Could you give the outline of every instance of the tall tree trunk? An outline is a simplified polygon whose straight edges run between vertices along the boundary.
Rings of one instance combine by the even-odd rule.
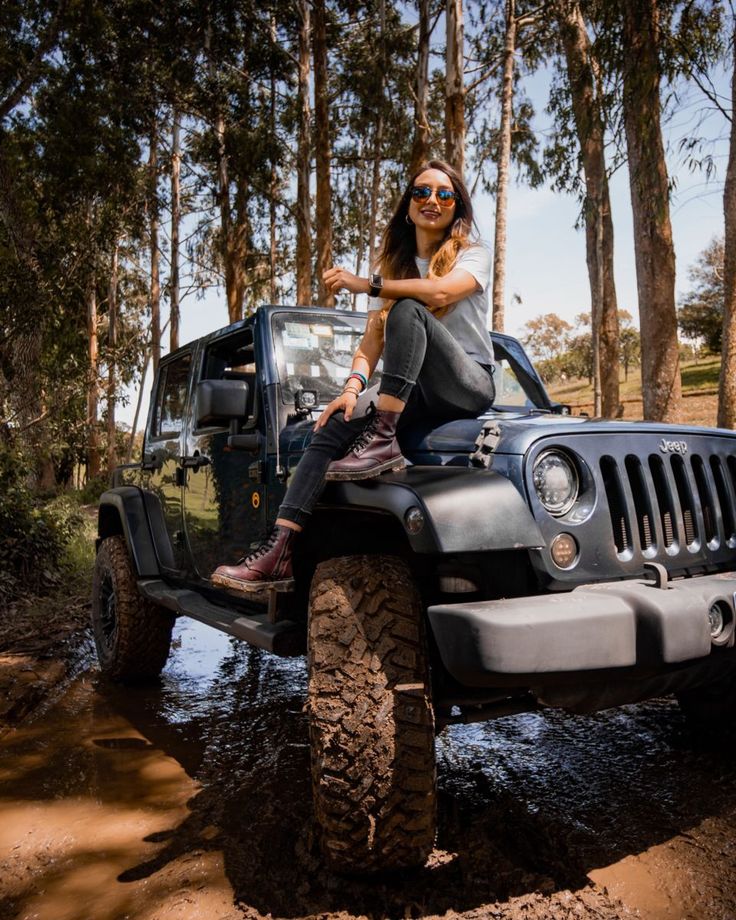
[[[613,229],[604,150],[604,128],[599,99],[596,92],[591,45],[578,0],[558,0],[557,8],[573,105],[573,112],[581,150],[586,187],[584,214],[586,230],[586,251],[591,297],[592,335],[595,402],[594,411],[597,416],[616,417],[619,407],[619,328],[613,257],[614,248]]]
[[[724,254],[724,305],[722,347],[722,362],[720,375],[718,415],[718,425],[727,428],[736,428],[736,129],[732,122],[729,155],[724,192],[724,211],[725,231]],[[736,113],[736,63],[732,77],[732,112]],[[736,27],[732,38],[736,42]]]
[[[445,159],[462,175],[464,171],[465,143],[465,122],[464,105],[465,101],[464,78],[464,41],[462,0],[446,0],[446,93],[445,116]]]
[[[149,226],[150,258],[150,291],[151,333],[152,355],[154,372],[157,370],[161,355],[160,289],[159,209],[158,198],[158,131],[155,114],[149,139]]]
[[[111,474],[117,464],[115,409],[116,405],[116,382],[118,305],[117,307],[118,284],[119,244],[117,240],[113,248],[108,300],[108,362],[107,401],[107,472]]]
[[[230,226],[230,234],[227,245],[227,254],[234,307],[231,322],[242,319],[244,315],[244,298],[247,285],[246,262],[250,247],[250,205],[248,191],[243,185],[242,178],[236,187],[234,205],[235,219]]]
[[[428,109],[429,85],[430,26],[430,0],[418,0],[419,24],[419,31],[415,85],[414,135],[409,172],[413,176],[429,158],[429,145],[430,131]]]
[[[87,403],[87,420],[88,439],[87,462],[87,477],[89,481],[97,477],[101,469],[98,418],[98,374],[99,368],[98,325],[95,270],[93,265],[88,283],[86,299],[86,311],[89,365],[88,370]]]
[[[269,262],[270,282],[270,299],[272,304],[278,303],[279,298],[278,294],[277,273],[277,210],[276,205],[278,193],[278,175],[275,154],[273,151],[270,158],[269,218],[270,228]],[[271,135],[275,140],[276,134],[276,80],[273,62],[270,69],[270,97],[269,114]],[[274,15],[270,14],[270,36],[273,49],[277,47],[276,25]]]
[[[365,212],[362,207],[358,212],[357,240],[355,274],[361,277],[363,263],[365,256],[365,237],[366,233],[365,220]],[[356,179],[358,200],[364,200],[366,192],[365,170],[361,168],[358,172]],[[363,163],[364,149],[364,137],[361,135],[358,148],[358,159],[359,163]],[[357,304],[358,294],[353,293],[351,299],[351,307],[354,312],[357,311]]]
[[[150,347],[145,352],[141,375],[140,384],[138,390],[138,396],[131,430],[127,449],[125,463],[130,463],[132,457],[143,398],[144,392],[145,381],[150,360]]]
[[[503,333],[505,326],[505,270],[506,256],[508,189],[511,146],[511,130],[513,87],[514,59],[516,44],[516,29],[515,0],[506,0],[505,9],[505,36],[501,101],[500,141],[498,153],[493,274],[492,297],[492,329]]]
[[[179,112],[175,108],[172,113],[172,151],[171,174],[171,261],[169,285],[170,293],[170,351],[175,351],[179,346],[180,304],[180,270],[179,265],[180,243],[181,201],[180,183],[181,159]]]
[[[312,257],[311,234],[310,193],[310,162],[311,156],[310,123],[311,117],[309,91],[310,63],[310,0],[299,0],[298,71],[298,123],[297,156],[296,263],[297,304],[308,305],[312,303]]]
[[[332,264],[332,221],[330,165],[331,157],[331,146],[329,126],[327,53],[325,0],[314,0],[313,6],[314,16],[313,48],[314,62],[315,126],[316,192],[317,278],[319,306],[335,307],[335,297],[326,290],[322,275]]]
[[[377,223],[379,206],[382,154],[384,127],[384,109],[385,77],[387,66],[384,41],[386,22],[386,0],[379,0],[379,22],[378,33],[380,78],[379,79],[379,96],[374,135],[369,227],[368,243],[369,257],[369,270],[373,271],[375,267],[377,244]]]
[[[243,300],[244,282],[242,278],[244,266],[237,264],[235,250],[239,249],[233,242],[238,229],[232,227],[230,188],[229,159],[226,143],[226,124],[219,98],[215,103],[214,129],[216,148],[217,178],[217,199],[220,216],[220,252],[224,270],[229,322],[233,323],[243,318]],[[211,51],[211,25],[208,25],[205,37],[205,47],[209,63],[208,67],[210,79],[214,83],[216,76],[215,61]]]
[[[636,270],[641,330],[642,380],[644,417],[651,420],[675,422],[679,420],[681,405],[681,384],[675,300],[675,260],[669,211],[668,179],[661,132],[658,48],[658,10],[656,0],[628,0],[622,4],[624,16],[624,116],[634,228]]]

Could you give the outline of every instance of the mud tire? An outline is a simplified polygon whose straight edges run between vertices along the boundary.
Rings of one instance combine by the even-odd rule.
[[[310,597],[309,650],[309,711],[314,808],[324,854],[330,867],[340,872],[363,873],[422,865],[433,848],[436,830],[436,795],[433,715],[422,606],[407,565],[391,556],[349,556],[322,562],[314,574]]]
[[[170,648],[174,616],[168,611],[146,600],[138,591],[135,572],[123,536],[111,536],[102,541],[98,552],[93,575],[92,596],[92,621],[93,633],[101,670],[110,679],[122,682],[143,682],[158,677],[166,662]]]

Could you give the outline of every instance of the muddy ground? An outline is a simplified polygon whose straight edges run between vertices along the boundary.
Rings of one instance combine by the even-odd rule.
[[[306,720],[302,710],[306,680],[304,660],[278,660],[187,620],[177,623],[173,653],[159,686],[133,689],[105,685],[95,668],[82,597],[27,619],[20,635],[0,631],[0,720],[0,917],[28,920],[194,920],[278,917],[650,918],[657,920],[736,918],[736,760],[732,744],[689,736],[674,702],[661,701],[581,718],[553,712],[522,715],[475,726],[454,727],[438,737],[439,833],[436,850],[423,870],[368,880],[339,878],[327,872],[320,859],[311,818]]]

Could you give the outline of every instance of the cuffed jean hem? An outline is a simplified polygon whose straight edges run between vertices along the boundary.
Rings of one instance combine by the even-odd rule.
[[[406,403],[416,383],[401,376],[390,374],[384,372],[381,378],[381,382],[379,388],[379,395],[387,395],[398,399]]]
[[[281,505],[278,512],[278,517],[293,522],[301,527],[305,527],[311,517],[311,513],[297,507],[284,505]]]

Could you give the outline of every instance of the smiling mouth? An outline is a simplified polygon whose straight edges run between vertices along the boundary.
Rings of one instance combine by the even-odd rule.
[[[420,212],[423,216],[428,217],[436,217],[440,216],[440,212],[438,211],[426,209],[422,209]]]

